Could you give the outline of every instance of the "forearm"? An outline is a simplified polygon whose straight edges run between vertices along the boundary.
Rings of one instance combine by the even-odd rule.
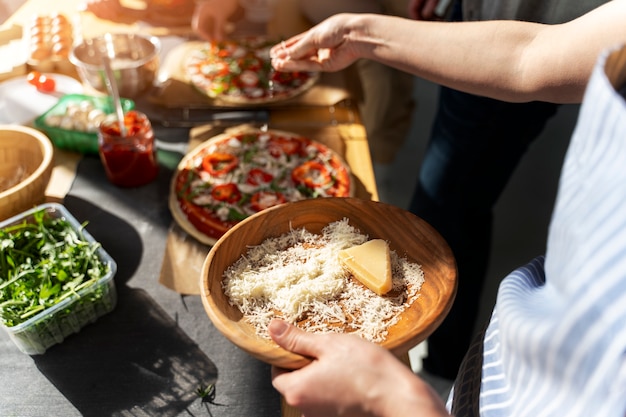
[[[543,36],[548,36],[545,25],[509,21],[440,23],[436,22],[417,22],[398,18],[362,15],[350,20],[348,34],[349,42],[354,42],[358,55],[366,58],[373,59],[442,85],[469,92],[509,101],[544,100],[558,102],[580,102],[592,63],[589,67],[582,66],[577,74],[568,75],[564,73],[567,63],[556,54],[546,56],[536,42]]]
[[[463,22],[448,23],[420,21],[370,14],[341,14],[333,16],[307,32],[291,39],[273,50],[278,70],[311,70],[334,71],[344,68],[359,58],[373,59],[437,83],[468,92],[508,101],[528,101],[537,100],[561,103],[580,102],[597,56],[604,49],[626,41],[626,0],[612,0],[581,17],[570,22],[558,25],[548,25],[516,21]]]
[[[399,368],[391,373],[394,377],[388,381],[379,381],[378,387],[385,387],[384,398],[377,400],[377,405],[372,407],[376,416],[390,417],[403,416],[438,417],[450,417],[442,401],[436,391],[413,373],[410,369],[403,364],[399,364]]]

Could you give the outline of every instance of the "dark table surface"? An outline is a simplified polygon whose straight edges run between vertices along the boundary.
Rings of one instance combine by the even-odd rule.
[[[119,265],[115,280],[118,299],[116,309],[49,349],[44,354],[30,356],[20,352],[4,331],[0,332],[0,416],[195,416],[246,417],[281,416],[280,397],[271,385],[270,367],[237,348],[215,329],[206,314],[199,296],[183,296],[158,283],[168,230],[173,221],[167,205],[172,166],[162,166],[157,181],[135,189],[118,188],[107,181],[103,168],[97,156],[86,156],[79,164],[76,178],[64,202],[67,209],[81,222],[88,221],[87,229]],[[203,401],[196,392],[199,387],[215,384],[215,397],[210,401]],[[169,134],[187,140],[187,132],[170,130]]]

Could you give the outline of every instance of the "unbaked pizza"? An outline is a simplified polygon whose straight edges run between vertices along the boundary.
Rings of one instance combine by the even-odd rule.
[[[243,219],[266,208],[287,202],[320,197],[347,197],[353,195],[353,183],[348,166],[338,154],[325,145],[297,134],[283,131],[251,128],[247,127],[229,131],[208,140],[186,155],[180,162],[172,180],[169,205],[175,220],[187,232],[203,243],[212,245],[227,231]]]
[[[184,69],[190,83],[209,97],[236,104],[260,104],[280,101],[294,97],[307,90],[314,85],[318,77],[318,73],[304,72],[278,72],[272,68],[270,60],[270,48],[278,42],[262,37],[248,37],[239,39],[205,43],[189,52],[184,64]]]

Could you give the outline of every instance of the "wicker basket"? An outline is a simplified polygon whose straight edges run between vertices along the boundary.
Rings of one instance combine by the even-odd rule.
[[[32,128],[15,125],[0,125],[0,221],[32,208],[45,201],[45,191],[49,181],[53,165],[53,145],[46,135]]]

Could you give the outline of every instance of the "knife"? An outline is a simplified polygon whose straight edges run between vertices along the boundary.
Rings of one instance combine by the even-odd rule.
[[[161,116],[157,118],[164,127],[192,127],[200,124],[218,122],[226,124],[236,124],[250,122],[258,122],[268,123],[270,115],[269,110],[264,109],[224,111],[205,107],[187,107],[183,108],[171,108],[163,109]]]

